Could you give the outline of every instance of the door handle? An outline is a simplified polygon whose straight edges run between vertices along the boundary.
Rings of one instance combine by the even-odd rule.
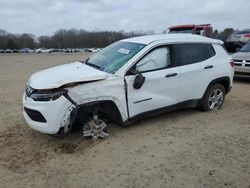
[[[205,67],[204,68],[204,69],[208,69],[213,68],[213,65],[209,65]]]
[[[169,77],[173,77],[179,75],[176,73],[170,73],[165,76],[166,78]]]

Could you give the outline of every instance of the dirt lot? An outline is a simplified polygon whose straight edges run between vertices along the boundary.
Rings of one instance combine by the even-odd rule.
[[[89,54],[80,53],[76,54],[18,54],[14,55],[0,54],[0,157],[0,187],[137,187],[250,187],[250,81],[235,81],[233,90],[227,97],[222,109],[215,112],[201,112],[194,109],[184,110],[141,121],[134,126],[124,129],[113,124],[109,125],[110,136],[106,139],[93,143],[82,138],[81,132],[76,132],[63,139],[56,138],[31,130],[23,120],[21,98],[27,79],[33,72],[49,67],[86,58]]]

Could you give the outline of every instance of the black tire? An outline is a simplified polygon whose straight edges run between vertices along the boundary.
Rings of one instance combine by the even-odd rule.
[[[202,100],[200,108],[202,111],[206,111],[217,110],[221,108],[223,104],[225,97],[225,87],[221,84],[218,83],[213,85],[209,88],[207,90]],[[222,96],[220,99],[219,96]]]

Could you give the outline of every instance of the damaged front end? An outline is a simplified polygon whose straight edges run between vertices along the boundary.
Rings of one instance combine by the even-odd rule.
[[[30,127],[41,132],[55,135],[69,132],[71,123],[70,116],[71,112],[77,106],[67,99],[69,98],[68,94],[68,90],[64,88],[52,89],[36,89],[32,88],[29,84],[27,84],[23,98],[23,114],[26,121]]]
[[[107,136],[106,127],[106,119],[120,123],[123,121],[119,109],[115,103],[119,101],[116,97],[110,96],[109,92],[117,87],[122,91],[123,91],[122,83],[114,82],[115,78],[109,78],[110,74],[96,69],[80,62],[76,62],[69,64],[63,65],[41,71],[32,75],[29,80],[26,86],[25,92],[23,96],[23,114],[26,121],[30,127],[40,132],[55,135],[63,135],[70,132],[73,128],[83,128],[83,136],[90,137],[94,140],[100,137],[103,138]],[[114,83],[115,87],[110,87],[110,83]]]
[[[71,89],[83,83],[71,83],[56,89],[45,89],[41,90],[32,88],[28,84],[26,87],[23,101],[24,107],[24,116],[26,120],[30,127],[44,133],[46,133],[61,137],[62,136],[70,132],[73,129],[83,128],[83,137],[91,137],[93,141],[99,138],[104,138],[108,136],[107,131],[107,125],[105,120],[112,119],[120,122],[121,118],[119,115],[114,113],[114,105],[109,102],[102,101],[98,102],[91,102],[82,104],[78,104],[68,94]]]
[[[53,101],[57,99],[63,95],[67,94],[68,91],[64,89],[56,89],[42,90],[38,90],[31,88],[28,84],[26,87],[26,97],[30,97],[31,98],[35,101]]]

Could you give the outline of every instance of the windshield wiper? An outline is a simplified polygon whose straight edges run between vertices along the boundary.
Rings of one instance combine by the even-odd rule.
[[[97,65],[91,63],[85,62],[85,64],[90,66],[99,70],[101,70],[101,67]]]
[[[87,58],[87,59],[83,61],[84,60],[78,61],[84,64],[87,62],[88,62],[89,58]]]
[[[81,63],[85,63],[85,64],[90,66],[96,69],[101,70],[103,68],[99,66],[88,62],[89,58],[87,59],[83,62]]]

